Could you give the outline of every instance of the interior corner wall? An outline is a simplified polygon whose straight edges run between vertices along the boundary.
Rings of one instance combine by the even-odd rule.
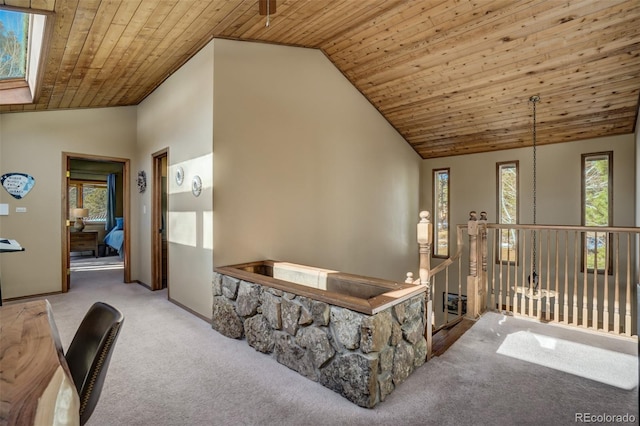
[[[0,171],[1,173],[3,169],[2,162],[2,148],[3,144],[2,142],[3,138],[2,137],[3,131],[2,133],[3,114],[0,114]],[[0,237],[3,238],[7,238],[4,236],[2,224],[3,226],[3,223],[2,216],[0,216]],[[0,262],[0,286],[1,288],[2,276],[2,265]],[[0,195],[0,203],[4,203],[3,198],[4,200],[4,195]]]
[[[639,111],[636,117],[637,117],[635,128],[635,159],[636,163],[635,172],[635,187],[636,201],[635,208],[636,212],[635,221],[635,226],[640,227],[640,108]]]
[[[635,133],[635,193],[636,197],[635,208],[635,226],[640,228],[640,107],[636,116]],[[640,255],[636,259],[637,282],[640,286]],[[636,252],[640,254],[640,236],[636,240]]]
[[[634,135],[630,134],[565,143],[537,146],[537,223],[553,225],[581,225],[581,154],[608,151],[613,151],[614,174],[613,179],[614,217],[613,226],[633,226],[637,197],[634,183],[636,166]],[[496,162],[519,161],[519,223],[533,223],[532,206],[533,179],[531,147],[493,152],[423,160],[421,178],[422,182],[421,205],[426,210],[432,210],[432,169],[450,167],[450,221],[452,225],[467,223],[471,210],[488,212],[488,222],[495,222],[497,217],[496,185]],[[450,244],[456,243],[453,231],[450,237]]]
[[[386,279],[403,280],[407,271],[418,272],[416,226],[419,219],[418,208],[420,157],[400,135],[352,85],[319,50],[217,39],[214,43],[214,228],[215,266],[267,259],[287,261]]]
[[[136,121],[136,107],[111,108],[11,113],[0,114],[0,142],[0,174],[11,172],[27,173],[35,177],[35,186],[25,197],[19,200],[12,197],[4,190],[0,190],[0,203],[9,204],[9,216],[0,216],[0,225],[3,237],[17,240],[27,251],[0,256],[0,268],[2,272],[2,298],[13,298],[61,291],[62,263],[62,219],[61,215],[62,175],[62,152],[125,158],[131,158],[134,152]],[[18,207],[27,209],[24,213],[15,212]]]
[[[212,226],[212,195],[213,91],[213,43],[206,46],[164,82],[138,106],[137,143],[136,161],[132,166],[133,174],[145,171],[148,177],[148,188],[143,194],[132,188],[132,219],[138,226],[138,233],[132,239],[132,251],[137,254],[137,262],[132,264],[132,276],[145,284],[151,285],[152,255],[151,244],[152,208],[153,178],[152,160],[153,154],[168,148],[168,221],[167,226],[168,248],[168,282],[170,299],[205,317],[210,317],[212,300],[211,283],[213,265]],[[197,198],[191,193],[192,181],[198,175],[203,183],[201,193]],[[184,171],[184,181],[181,186],[176,183],[175,170],[181,166]]]

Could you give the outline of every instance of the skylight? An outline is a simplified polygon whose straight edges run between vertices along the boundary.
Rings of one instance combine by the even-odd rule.
[[[46,11],[37,11],[37,13],[30,9],[21,12],[15,8],[7,9],[0,7],[0,105],[23,104],[36,102],[39,92],[39,83],[42,79],[42,66],[44,59],[43,47],[47,38],[47,34],[51,34],[52,30],[53,14]]]
[[[27,62],[27,46],[29,22],[29,14],[14,11],[0,10],[0,80],[4,80],[18,78],[26,80]]]

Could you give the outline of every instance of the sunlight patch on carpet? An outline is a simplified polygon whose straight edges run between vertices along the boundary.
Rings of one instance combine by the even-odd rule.
[[[623,389],[630,390],[638,386],[638,362],[635,356],[612,351],[526,331],[519,331],[508,335],[496,352],[503,355],[603,383]]]
[[[124,269],[124,263],[114,263],[110,264],[100,263],[93,264],[89,263],[81,263],[83,264],[71,265],[70,269],[72,272],[87,271],[96,271],[113,270]]]

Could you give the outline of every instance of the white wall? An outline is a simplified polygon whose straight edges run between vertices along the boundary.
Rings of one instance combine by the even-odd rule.
[[[613,226],[634,226],[636,201],[634,185],[636,164],[634,135],[622,135],[567,143],[539,146],[537,152],[537,223],[552,225],[581,225],[581,154],[613,150],[613,179],[614,217]],[[450,167],[450,207],[451,221],[450,246],[452,256],[456,248],[456,224],[466,224],[471,210],[488,212],[488,222],[495,222],[497,217],[496,192],[496,162],[519,161],[520,186],[520,211],[519,224],[529,224],[533,222],[532,205],[532,148],[521,148],[488,153],[464,155],[423,161],[421,175],[421,205],[423,209],[432,211],[432,169]],[[438,316],[442,313],[441,297],[443,280],[439,280],[434,290],[434,310]],[[463,276],[468,272],[467,256],[463,254],[462,266]],[[458,277],[457,267],[455,263],[449,276]],[[454,278],[451,292],[457,293],[457,279]],[[466,284],[461,292],[466,295]],[[623,262],[620,266],[623,271],[626,266]]]
[[[10,216],[0,216],[0,236],[18,239],[28,251],[0,257],[4,298],[60,291],[61,152],[131,158],[132,278],[148,284],[151,280],[151,186],[141,195],[134,184],[137,171],[146,170],[151,185],[153,152],[169,148],[169,297],[204,316],[210,316],[211,296],[210,285],[213,266],[264,259],[278,259],[399,281],[406,271],[418,269],[415,230],[419,209],[431,209],[431,169],[450,166],[452,224],[466,222],[468,210],[487,210],[490,220],[495,218],[495,162],[520,160],[521,223],[531,222],[531,150],[527,148],[422,161],[406,142],[326,58],[320,51],[256,43],[216,40],[204,48],[137,107],[7,114],[0,115],[0,174],[17,170],[37,177],[33,192],[19,202],[0,190],[0,203],[10,203]],[[538,223],[580,224],[580,153],[614,150],[614,226],[640,225],[640,138],[637,134],[538,147]],[[191,180],[196,173],[203,179],[204,190],[198,199],[191,194]],[[185,183],[179,187],[174,180],[176,167],[180,165],[185,170]],[[27,207],[28,213],[15,214],[16,206]]]
[[[3,158],[2,150],[3,142],[2,144],[3,136],[2,128],[3,122],[3,116],[4,115],[0,114],[0,174],[2,174],[3,167],[2,166],[2,156]],[[3,220],[1,215],[0,218],[0,238],[7,238],[3,232]],[[2,264],[0,258],[0,291],[1,293],[2,271]],[[0,195],[0,203],[3,203],[4,201],[3,195]]]
[[[3,237],[17,240],[26,248],[25,252],[0,255],[0,269],[2,273],[2,298],[9,298],[61,291],[62,261],[61,253],[62,239],[61,225],[62,221],[62,152],[125,158],[132,158],[135,143],[136,107],[121,107],[116,108],[15,113],[0,115],[0,174],[11,172],[21,172],[31,174],[35,179],[35,185],[29,194],[19,201],[11,197],[4,189],[0,190],[0,203],[9,203],[10,216],[0,216],[0,227]],[[26,207],[27,213],[15,213],[16,207]]]
[[[613,226],[634,226],[635,192],[634,186],[635,172],[635,159],[634,136],[630,134],[567,143],[537,146],[537,224],[581,225],[581,154],[606,151],[613,151],[614,175],[613,179],[614,217]],[[451,202],[451,224],[467,223],[469,210],[486,211],[490,222],[496,221],[496,162],[519,160],[520,188],[520,214],[519,223],[527,224],[533,222],[532,207],[532,148],[522,148],[488,153],[464,155],[423,161],[421,179],[422,184],[420,205],[425,209],[432,210],[432,169],[450,167]]]
[[[635,127],[635,158],[636,162],[635,167],[635,183],[636,205],[636,215],[635,226],[640,227],[640,112],[637,116],[637,119]]]
[[[28,208],[28,214],[0,217],[3,236],[17,239],[29,249],[11,261],[1,258],[4,296],[10,298],[61,290],[60,232],[61,152],[131,158],[131,279],[151,283],[151,201],[152,153],[169,148],[169,282],[171,299],[204,316],[210,316],[211,296],[210,283],[214,260],[217,265],[269,258],[282,259],[361,274],[399,280],[417,267],[415,228],[418,217],[419,156],[318,50],[216,40],[207,46],[136,107],[9,114],[0,115],[0,171],[22,171],[33,174],[37,181],[33,192],[20,203],[10,200],[8,194],[0,195],[0,202],[9,202],[13,212],[17,204]],[[147,171],[149,188],[142,194],[138,193],[134,178],[140,170]],[[197,199],[190,193],[192,177],[200,175],[205,187]],[[180,165],[185,170],[185,183],[179,188],[175,182],[175,168]],[[213,210],[213,171],[216,175],[215,210]],[[28,268],[37,261],[39,268]]]
[[[637,116],[637,119],[635,127],[635,190],[636,197],[635,212],[635,226],[640,228],[640,112]],[[636,259],[637,283],[640,284],[640,255]],[[640,236],[636,240],[637,252],[640,252]]]
[[[132,265],[132,276],[146,284],[151,284],[151,234],[152,154],[168,147],[169,174],[168,179],[168,274],[169,296],[173,300],[206,317],[211,317],[211,279],[213,267],[212,244],[212,177],[213,109],[213,46],[211,42],[168,79],[138,106],[137,145],[137,161],[132,167],[135,174],[139,170],[145,170],[149,177],[149,189],[143,194],[132,191],[132,218],[139,226],[139,232],[132,240],[133,252],[137,253],[138,262]],[[203,180],[203,193],[197,198],[191,194],[191,181],[196,174]],[[177,166],[182,166],[185,173],[184,183],[178,187],[174,177]]]
[[[408,270],[417,271],[417,248],[415,230],[418,217],[418,194],[420,158],[377,111],[318,50],[225,40],[215,40],[214,84],[214,262],[216,266],[266,259],[289,261],[375,277],[402,280]]]

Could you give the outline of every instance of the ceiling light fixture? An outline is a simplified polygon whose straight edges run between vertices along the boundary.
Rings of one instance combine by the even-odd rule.
[[[266,15],[266,27],[269,27],[270,23],[270,15],[276,12],[276,0],[259,0],[259,15]]]

